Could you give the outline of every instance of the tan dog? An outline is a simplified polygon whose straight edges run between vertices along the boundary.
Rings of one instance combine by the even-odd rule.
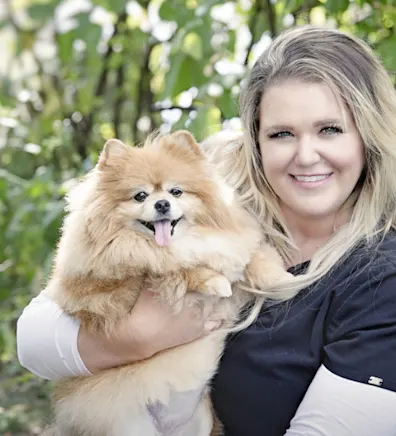
[[[177,306],[187,291],[193,290],[205,296],[219,299],[218,314],[230,327],[237,318],[238,310],[252,296],[236,290],[232,296],[231,285],[244,282],[259,289],[290,280],[276,251],[263,243],[260,226],[239,204],[232,190],[223,184],[191,135],[183,131],[152,138],[141,148],[131,148],[116,140],[107,141],[96,168],[69,195],[69,212],[64,223],[62,236],[57,251],[53,275],[46,289],[65,311],[77,317],[86,328],[109,334],[119,320],[130,312],[146,279],[152,280],[160,297]],[[207,386],[216,369],[223,350],[226,333],[221,330],[189,344],[164,351],[145,361],[103,371],[89,377],[74,378],[58,383],[55,392],[55,425],[47,430],[49,434],[69,436],[209,436],[213,422]]]

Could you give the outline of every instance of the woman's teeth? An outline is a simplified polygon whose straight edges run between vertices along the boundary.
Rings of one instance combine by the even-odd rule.
[[[294,175],[293,177],[298,181],[305,182],[316,182],[321,181],[329,177],[332,174],[328,174],[324,175],[320,175],[304,176],[298,176]]]

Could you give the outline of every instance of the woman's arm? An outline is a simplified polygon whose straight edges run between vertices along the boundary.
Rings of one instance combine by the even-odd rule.
[[[295,415],[285,436],[396,436],[396,392],[347,379],[334,374],[323,365],[318,371]]]
[[[42,378],[56,380],[65,377],[89,375],[102,369],[118,366],[147,358],[162,350],[195,340],[211,331],[219,326],[219,322],[208,320],[213,308],[213,301],[207,297],[199,304],[186,304],[176,316],[170,307],[166,307],[154,298],[155,294],[147,291],[142,293],[130,315],[119,323],[117,329],[111,337],[90,333],[82,329],[76,319],[64,313],[60,307],[43,292],[39,296],[33,299],[20,316],[17,326],[17,343],[18,357],[21,365]],[[191,293],[185,299],[189,303],[196,297]]]
[[[324,335],[323,364],[311,384],[296,414],[286,435],[291,436],[303,435],[308,436],[396,436],[396,377],[395,373],[396,359],[396,347],[395,343],[396,333],[396,273],[393,265],[386,258],[382,258],[377,270],[372,266],[367,270],[368,274],[367,280],[362,280],[361,285],[346,287],[333,301],[328,324]],[[378,270],[391,271],[385,275]]]
[[[34,298],[19,317],[17,325],[17,347],[18,357],[21,365],[40,377],[53,380],[69,376],[86,375],[90,374],[79,354],[77,343],[79,328],[78,321],[64,313],[55,302],[46,296],[42,291],[38,297]]]

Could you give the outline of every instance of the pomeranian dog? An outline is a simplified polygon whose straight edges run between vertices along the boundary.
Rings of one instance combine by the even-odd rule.
[[[151,136],[142,147],[130,147],[117,140],[110,140],[106,143],[95,168],[73,189],[68,198],[68,213],[65,219],[47,291],[66,312],[78,318],[84,327],[108,335],[119,320],[130,312],[146,280],[151,281],[160,298],[177,308],[187,291],[194,291],[203,298],[218,298],[218,319],[224,319],[226,328],[232,326],[242,305],[255,296],[237,289],[239,283],[245,283],[260,290],[290,279],[277,252],[264,243],[259,223],[238,203],[237,195],[224,184],[192,135],[184,130],[172,134]],[[208,386],[221,357],[227,332],[222,328],[194,342],[161,352],[143,361],[102,371],[91,376],[71,378],[57,383],[54,394],[54,423],[44,434],[67,436],[209,436],[212,430],[213,418],[208,392]]]

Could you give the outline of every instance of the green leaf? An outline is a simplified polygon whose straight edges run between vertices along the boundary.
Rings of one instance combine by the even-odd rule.
[[[235,52],[236,36],[236,31],[232,30],[229,30],[228,35],[229,39],[227,45],[227,50],[233,53]]]
[[[269,27],[268,18],[267,14],[259,14],[255,22],[255,26],[253,30],[253,39],[256,43],[259,40],[265,31],[269,31]]]
[[[4,362],[10,361],[13,356],[14,356],[15,352],[15,336],[12,331],[10,325],[3,323],[0,327],[1,334],[2,338],[2,352],[0,356],[0,360]]]
[[[203,68],[204,64],[189,56],[182,53],[177,57],[179,64],[179,68],[173,72],[171,71],[172,82],[168,81],[166,76],[166,89],[168,92],[167,96],[174,97],[194,86],[198,87],[209,80],[203,75]]]
[[[48,204],[47,212],[46,213],[43,220],[43,227],[47,229],[51,227],[63,214],[65,205],[63,201],[59,201],[55,202],[52,202]]]
[[[6,18],[5,20],[1,20],[0,23],[0,31],[4,29],[5,27],[9,26],[10,23],[9,22]]]
[[[0,104],[3,108],[6,107],[13,107],[13,106],[16,102],[16,98],[14,97],[12,88],[13,82],[11,78],[12,77],[4,76],[0,78]]]
[[[75,31],[70,31],[62,34],[56,34],[56,39],[58,51],[58,55],[60,59],[62,65],[66,65],[69,64],[73,57],[73,42],[75,38]]]
[[[35,20],[43,22],[48,20],[52,18],[55,10],[59,2],[55,1],[51,1],[47,3],[39,3],[33,4],[27,8],[27,12],[30,17]]]
[[[298,9],[303,7],[306,3],[306,0],[284,0],[283,5],[285,14],[286,13],[292,13]],[[318,1],[318,5],[320,4]]]
[[[213,107],[204,106],[198,110],[197,115],[191,122],[188,128],[199,142],[211,134],[221,130],[220,117],[220,112],[217,108]]]
[[[125,10],[127,2],[129,1],[125,0],[93,0],[92,3],[97,6],[100,6],[104,8],[117,14]]]
[[[161,99],[167,98],[174,94],[173,91],[176,86],[176,83],[178,79],[183,61],[186,56],[184,53],[180,52],[175,55],[170,57],[170,61],[171,67],[166,74],[165,79],[165,88],[162,95],[161,94]]]
[[[96,51],[96,46],[100,39],[102,29],[100,25],[95,24],[90,21],[90,13],[83,12],[78,14],[74,17],[77,21],[78,24],[75,30],[75,34],[77,38],[81,38],[86,42],[87,46]]]
[[[379,43],[377,47],[377,51],[386,69],[393,71],[396,71],[396,34]]]
[[[332,15],[337,15],[344,12],[349,7],[350,1],[351,0],[328,0],[325,4],[327,12]]]
[[[77,98],[78,104],[79,112],[84,115],[88,115],[91,111],[95,102],[96,102],[97,97],[95,94],[96,83],[92,81],[86,81],[80,88],[78,94],[78,100]]]
[[[125,0],[111,0],[110,2],[109,0],[110,10],[113,12],[117,13],[117,14],[124,11],[126,7],[127,1]]]
[[[197,33],[193,32],[189,32],[184,39],[182,48],[185,53],[190,55],[193,58],[198,61],[203,58],[203,48],[202,41],[200,37]]]
[[[20,31],[17,35],[17,40],[15,48],[15,53],[18,57],[23,51],[31,51],[36,40],[36,36],[34,32],[28,31]]]
[[[193,29],[199,36],[201,40],[202,46],[203,56],[208,59],[212,53],[213,49],[211,43],[212,32],[211,25],[211,20],[210,16],[206,16],[200,21],[200,25],[198,25]]]
[[[222,114],[225,119],[230,119],[235,117],[238,116],[238,99],[232,96],[231,94],[231,90],[227,89],[225,89],[223,93],[218,99],[218,106]]]
[[[205,64],[182,52],[177,53],[177,54],[170,56],[171,69],[167,73],[165,77],[165,86],[164,91],[161,96],[161,99],[166,98],[174,98],[182,92],[194,86],[200,86],[209,80],[203,75],[203,68]]]
[[[179,26],[183,26],[195,18],[194,9],[187,9],[185,0],[165,0],[162,4],[159,10],[159,15],[162,20],[167,21],[175,21]]]

